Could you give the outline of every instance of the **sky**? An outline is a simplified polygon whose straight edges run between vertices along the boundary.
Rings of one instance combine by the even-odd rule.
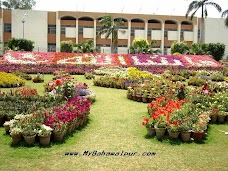
[[[75,11],[94,12],[117,13],[122,13],[143,14],[147,14],[168,15],[172,15],[185,16],[188,6],[193,0],[36,0],[36,5],[34,8],[35,10],[50,11]],[[208,9],[208,17],[213,18],[220,18],[221,14],[211,7],[206,9]],[[216,2],[221,6],[223,11],[228,9],[228,0],[211,0],[212,2]],[[200,17],[200,10],[195,15]]]

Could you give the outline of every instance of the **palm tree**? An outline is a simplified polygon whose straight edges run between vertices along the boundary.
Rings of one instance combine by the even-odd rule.
[[[222,17],[226,17],[225,20],[225,26],[227,26],[228,28],[228,9],[224,11],[223,10]]]
[[[199,9],[201,8],[201,21],[200,28],[201,26],[200,31],[200,42],[201,44],[204,43],[205,37],[205,24],[204,17],[205,19],[208,15],[207,8],[207,6],[211,6],[215,7],[218,11],[219,12],[223,11],[222,10],[220,6],[216,3],[212,2],[209,1],[211,0],[194,0],[196,1],[192,1],[189,5],[186,13],[186,19],[191,12],[192,12],[190,19],[192,20],[194,16],[198,10]]]
[[[123,31],[121,32],[125,32],[125,31],[120,29],[121,26],[123,26],[124,22],[121,18],[114,20],[113,19],[111,16],[105,16],[98,22],[103,25],[102,26],[99,31],[98,34],[99,35],[105,34],[105,38],[107,39],[110,35],[112,36],[111,39],[111,53],[117,53],[118,39],[118,30]]]

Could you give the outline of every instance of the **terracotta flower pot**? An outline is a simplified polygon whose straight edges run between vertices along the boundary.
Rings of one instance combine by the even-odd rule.
[[[174,139],[178,138],[178,137],[180,133],[181,132],[172,132],[168,130],[169,138]]]
[[[194,140],[194,141],[198,141],[197,142],[202,140],[205,136],[205,135],[204,131],[200,132],[193,132],[192,137]]]
[[[36,135],[26,136],[25,135],[23,136],[25,140],[28,145],[33,145],[35,142]]]
[[[148,98],[146,97],[142,97],[142,99],[143,103],[147,103],[148,102]]]
[[[21,133],[19,134],[12,134],[11,136],[13,145],[14,144],[18,144],[22,139],[22,134]]]
[[[217,115],[210,115],[210,120],[211,118],[210,123],[216,123],[217,119]]]
[[[150,137],[154,137],[156,133],[155,130],[155,128],[147,128],[147,135]]]
[[[191,131],[182,131],[181,133],[181,137],[184,142],[186,142],[190,141],[191,137]]]
[[[166,130],[166,128],[155,128],[156,134],[157,139],[160,139],[164,137]]]
[[[53,131],[54,141],[57,141],[58,142],[63,140],[65,131],[60,131],[62,132],[54,132]]]
[[[224,123],[225,121],[225,117],[227,116],[222,115],[224,116],[218,115],[217,119],[218,123]]]
[[[40,144],[45,145],[46,146],[50,144],[50,142],[51,134],[49,135],[43,135],[39,136]]]

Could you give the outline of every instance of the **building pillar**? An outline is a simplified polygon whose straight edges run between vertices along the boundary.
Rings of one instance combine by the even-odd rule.
[[[56,52],[60,52],[60,43],[61,29],[61,21],[58,17],[58,12],[56,12]]]
[[[95,18],[94,20],[94,48],[96,48],[96,22],[97,22]]]
[[[165,28],[165,24],[166,23],[162,22],[161,35],[161,53],[164,54],[164,34]]]
[[[128,48],[130,48],[131,42],[131,21],[128,21]]]
[[[180,38],[181,30],[181,23],[178,23],[178,27],[177,34],[178,34],[177,41],[180,42]]]
[[[146,21],[145,24],[145,38],[147,41],[147,37],[148,33],[147,35],[148,29],[148,21]]]
[[[197,20],[197,24],[192,23],[194,24],[193,27],[193,43],[197,43],[198,41],[198,18]]]
[[[78,28],[79,30],[78,25],[78,19],[76,19],[76,44],[78,44]]]

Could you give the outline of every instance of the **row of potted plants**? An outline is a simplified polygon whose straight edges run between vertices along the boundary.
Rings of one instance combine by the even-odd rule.
[[[174,100],[168,96],[157,98],[152,103],[152,110],[150,118],[145,118],[142,124],[147,128],[148,132],[151,136],[155,135],[156,131],[156,137],[161,140],[164,136],[167,129],[170,138],[178,138],[179,134],[180,134],[183,141],[190,141],[191,136],[191,132],[201,134],[201,137],[195,138],[195,141],[201,141],[204,136],[204,134],[207,129],[208,123],[210,118],[208,113],[198,109],[197,106],[190,102],[183,100]]]
[[[40,142],[43,145],[49,145],[51,138],[52,133],[55,141],[62,141],[65,136],[84,124],[88,121],[88,116],[90,112],[90,108],[91,102],[84,98],[80,98],[76,97],[68,101],[67,101],[65,105],[58,107],[51,108],[44,110],[39,110],[29,115],[16,115],[13,120],[8,121],[4,123],[4,128],[5,126],[6,132],[10,133],[12,139],[12,143],[16,144],[20,142],[24,139],[29,146],[35,143],[36,136],[39,136]]]

